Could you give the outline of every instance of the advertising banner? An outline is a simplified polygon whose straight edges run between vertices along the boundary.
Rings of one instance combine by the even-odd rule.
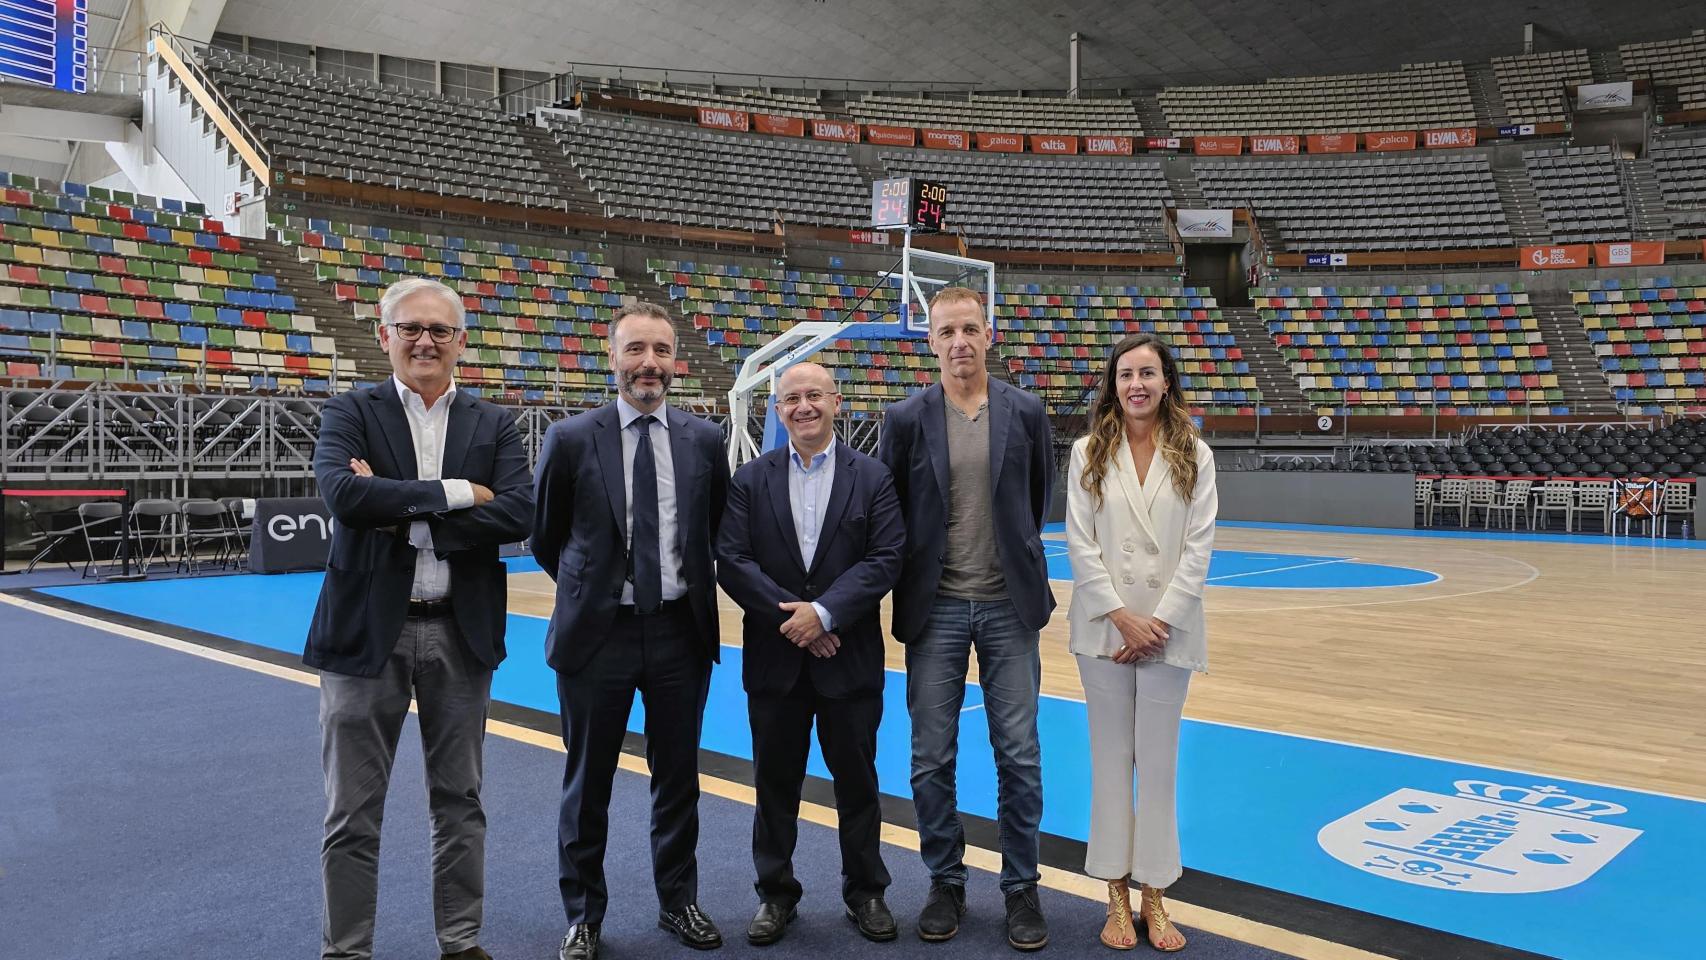
[[[1298,135],[1255,135],[1250,138],[1250,153],[1255,154],[1296,154],[1300,152],[1301,140]]]
[[[976,132],[977,150],[988,152],[1022,152],[1024,148],[1024,135],[1016,133],[982,132]]]
[[[1576,89],[1576,109],[1600,109],[1629,107],[1633,105],[1633,85],[1630,80],[1621,82],[1579,85]]]
[[[1029,139],[1032,152],[1043,154],[1076,154],[1078,150],[1078,137],[1063,135],[1031,135]]]
[[[1132,137],[1122,136],[1085,136],[1084,141],[1084,153],[1095,155],[1131,155],[1134,150],[1134,143]]]
[[[1665,262],[1665,244],[1661,242],[1625,242],[1623,243],[1599,243],[1594,245],[1594,263],[1599,266],[1661,265]]]
[[[725,108],[700,106],[698,110],[698,124],[703,127],[737,131],[746,131],[750,129],[750,118],[747,112]]]
[[[1365,149],[1372,152],[1401,150],[1413,150],[1417,148],[1417,135],[1415,131],[1385,131],[1367,133],[1363,135]]]
[[[752,126],[757,132],[774,135],[797,137],[803,137],[805,133],[804,119],[797,117],[786,117],[760,113],[753,113],[752,118]]]
[[[1477,130],[1473,127],[1434,128],[1423,132],[1423,144],[1430,149],[1443,148],[1459,148],[1476,146]]]
[[[1237,136],[1200,137],[1193,138],[1193,152],[1199,155],[1237,155],[1242,153],[1243,143],[1243,137]]]
[[[1357,150],[1357,134],[1351,133],[1328,134],[1311,135],[1307,136],[1307,149],[1310,154],[1323,153],[1351,153]]]
[[[1229,209],[1178,209],[1176,213],[1178,231],[1183,238],[1231,238],[1233,234],[1233,211]]]
[[[1520,266],[1525,269],[1557,269],[1584,268],[1590,266],[1591,245],[1584,244],[1566,245],[1527,246],[1520,248]]]
[[[910,147],[916,145],[917,129],[912,127],[902,127],[867,125],[865,129],[866,139],[868,143],[891,146],[903,146]]]
[[[812,124],[812,135],[814,139],[848,142],[858,142],[860,138],[860,126],[856,123],[844,121],[813,119]]]
[[[925,148],[959,150],[969,150],[971,137],[967,131],[932,129],[921,129],[922,144]]]

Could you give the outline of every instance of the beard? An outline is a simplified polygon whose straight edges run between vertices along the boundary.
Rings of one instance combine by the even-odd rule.
[[[672,372],[658,367],[642,368],[619,372],[618,377],[619,391],[631,400],[649,404],[662,399],[667,392],[672,379]],[[649,375],[657,377],[659,381],[657,386],[643,386],[637,381],[641,375]]]

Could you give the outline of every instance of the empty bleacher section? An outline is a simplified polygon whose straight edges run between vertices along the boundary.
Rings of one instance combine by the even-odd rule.
[[[1632,236],[1628,210],[1610,146],[1552,148],[1524,151],[1523,162],[1555,241],[1565,243],[1626,240]]]
[[[1372,446],[1358,450],[1339,468],[1370,472],[1410,472],[1434,476],[1557,477],[1691,477],[1706,465],[1706,420],[1680,419],[1660,428],[1629,426],[1564,432],[1544,429],[1478,431],[1456,444]]]
[[[892,289],[875,289],[875,277],[656,258],[647,265],[659,285],[724,362],[736,367],[751,353],[797,322],[847,320],[876,323],[893,312],[897,296]],[[812,357],[832,370],[853,417],[879,415],[886,405],[933,381],[934,359],[925,340],[842,338]],[[849,312],[868,292],[872,295],[857,312]]]
[[[995,349],[1005,361],[1015,383],[1042,396],[1052,415],[1085,414],[1114,344],[1127,335],[1142,332],[1155,333],[1173,346],[1184,382],[1177,385],[1196,414],[1254,414],[1258,398],[1255,379],[1232,332],[1209,290],[1196,288],[1022,283],[1002,285],[997,294],[996,317],[1001,334]]]
[[[622,301],[624,286],[598,253],[435,235],[376,227],[286,217],[275,225],[280,241],[296,246],[300,260],[313,264],[318,278],[359,317],[375,317],[383,287],[407,275],[437,278],[461,292],[467,310],[468,346],[456,371],[459,384],[477,390],[574,405],[602,403],[609,398],[611,378],[605,341],[608,321]],[[678,360],[676,391],[696,397],[700,384]]]
[[[363,80],[319,75],[210,47],[203,63],[219,88],[261,139],[280,167],[292,171],[450,195],[537,206],[560,206],[563,192],[528,146],[518,128],[490,104],[439,97],[385,87]]]
[[[1193,167],[1210,207],[1250,206],[1265,226],[1277,228],[1284,247],[1294,250],[1388,250],[1507,246],[1513,241],[1488,159],[1479,153],[1317,159],[1289,157],[1283,159],[1197,158]]]
[[[0,271],[0,353],[7,376],[52,379],[157,381],[167,377],[214,387],[273,389],[294,387],[325,391],[332,381],[336,344],[319,330],[315,318],[295,313],[296,304],[237,238],[228,235],[199,207],[89,187],[0,173],[4,188],[0,211]]]
[[[1697,31],[1687,37],[1653,42],[1624,44],[1619,47],[1620,60],[1628,77],[1634,79],[1650,76],[1655,85],[1675,87],[1677,101],[1682,109],[1706,109],[1706,31]]]
[[[1306,397],[1317,406],[1377,414],[1400,415],[1436,412],[1446,415],[1523,413],[1534,403],[1540,413],[1565,413],[1564,396],[1527,294],[1520,285],[1490,284],[1463,286],[1433,284],[1412,286],[1263,288],[1252,299],[1281,352],[1287,357]]]
[[[1033,97],[967,96],[963,99],[945,99],[922,96],[902,97],[870,94],[847,104],[848,113],[859,122],[889,125],[1040,134],[1140,135],[1144,132],[1134,104],[1128,99],[1076,99]]]
[[[1534,124],[1563,121],[1567,116],[1564,94],[1565,84],[1593,83],[1593,70],[1586,49],[1572,49],[1494,58],[1491,62],[1505,108],[1506,117],[1494,118],[1517,124]]]
[[[1457,62],[1410,64],[1393,73],[1276,78],[1260,84],[1228,86],[1182,86],[1165,88],[1158,96],[1174,136],[1230,134],[1353,132],[1475,125],[1477,121],[1463,64]]]
[[[716,133],[685,125],[606,116],[590,111],[582,122],[554,121],[551,132],[570,160],[602,202],[609,216],[759,232],[769,232],[778,214],[787,222],[854,228],[868,226],[869,189],[843,146],[781,137]]]
[[[1150,158],[1034,157],[1026,155],[963,154],[944,151],[884,152],[880,159],[889,174],[933,177],[952,186],[950,227],[977,247],[1031,250],[1125,251],[1168,246],[1161,213],[1172,197],[1159,160]]]
[[[636,95],[644,99],[694,106],[722,107],[777,116],[815,118],[824,116],[822,106],[815,98],[753,90],[721,91],[682,87],[643,87],[635,91]]]
[[[1655,277],[1636,280],[1596,280],[1572,282],[1572,299],[1617,400],[1649,413],[1706,410],[1706,277]]]
[[[1671,225],[1679,231],[1701,232],[1706,226],[1706,136],[1691,132],[1653,138],[1650,155]]]

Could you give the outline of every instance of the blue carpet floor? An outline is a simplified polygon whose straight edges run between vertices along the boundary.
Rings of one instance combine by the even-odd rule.
[[[0,608],[0,927],[4,957],[220,960],[316,956],[319,933],[318,853],[322,807],[315,689],[11,608]],[[501,960],[553,958],[563,924],[555,883],[555,806],[561,771],[560,753],[493,736],[487,740],[488,886],[485,945]],[[915,852],[884,848],[895,882],[889,900],[904,928],[899,942],[878,946],[860,941],[840,915],[838,858],[833,830],[807,824],[796,861],[807,891],[801,918],[783,943],[764,952],[777,959],[847,951],[944,960],[1010,955],[1000,928],[1000,898],[993,876],[973,871],[970,916],[960,937],[944,945],[923,945],[910,931],[928,881]],[[428,959],[436,954],[430,916],[427,825],[416,727],[406,728],[387,809],[376,956]],[[656,931],[646,841],[647,782],[624,772],[617,782],[609,862],[613,904],[606,928],[607,957],[700,957]],[[702,803],[701,901],[730,940],[720,955],[753,953],[741,935],[752,910],[749,806],[707,796]],[[1048,956],[1106,956],[1094,939],[1103,919],[1100,904],[1044,890],[1043,902],[1054,929]],[[1215,960],[1266,960],[1280,955],[1195,931],[1190,956]]]

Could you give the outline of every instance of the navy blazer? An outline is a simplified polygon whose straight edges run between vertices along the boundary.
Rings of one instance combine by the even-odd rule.
[[[1051,430],[1042,402],[1024,391],[991,377],[988,394],[989,438],[994,539],[1007,592],[1024,627],[1040,631],[1057,605],[1050,586],[1041,540],[1054,477]],[[891,470],[905,516],[908,539],[904,570],[894,592],[893,633],[904,644],[920,636],[936,596],[946,544],[949,473],[944,388],[938,383],[887,408],[877,455]]]
[[[728,508],[717,539],[718,578],[725,591],[743,608],[743,685],[748,693],[782,695],[792,691],[804,663],[818,693],[830,698],[881,694],[884,683],[884,640],[878,615],[881,598],[892,589],[900,573],[905,530],[893,479],[881,462],[837,442],[834,475],[818,545],[809,569],[804,563],[793,520],[789,484],[789,447],[774,450],[740,467],[730,483]],[[817,601],[829,612],[841,647],[833,657],[818,658],[797,647],[778,631],[788,616],[778,604],[796,600]]]
[[[499,546],[528,538],[533,510],[525,447],[510,412],[459,389],[451,400],[440,474],[443,479],[465,479],[493,490],[494,499],[480,506],[450,511],[440,481],[419,479],[408,418],[392,378],[379,384],[341,394],[324,404],[313,463],[320,491],[335,521],[327,569],[308,635],[303,663],[328,672],[376,677],[399,640],[413,586],[417,550],[408,543],[408,526],[424,519],[431,529],[435,551],[450,563],[452,612],[468,649],[481,664],[494,669],[505,656],[504,640],[507,611],[507,569],[499,558]],[[358,477],[348,463],[353,457],[367,461],[375,476]]]
[[[555,604],[547,631],[546,659],[560,673],[577,673],[605,641],[618,607],[627,571],[626,490],[619,415],[614,402],[554,423],[547,432],[535,476],[535,525],[530,547],[540,566],[556,583]],[[677,500],[677,537],[682,559],[682,578],[707,659],[719,659],[719,636],[713,541],[723,513],[728,481],[727,455],[721,426],[666,405]]]

